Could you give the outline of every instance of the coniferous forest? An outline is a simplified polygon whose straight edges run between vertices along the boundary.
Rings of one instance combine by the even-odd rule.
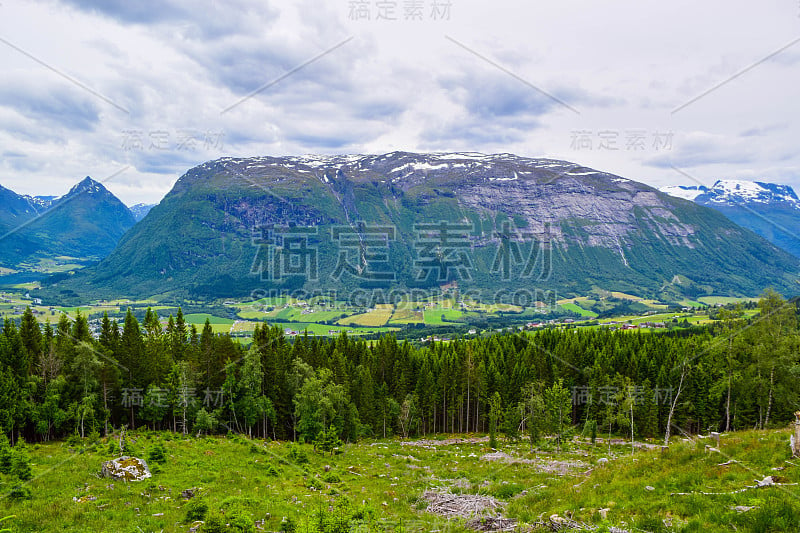
[[[104,318],[98,339],[92,336],[85,316],[72,321],[63,314],[57,324],[40,328],[29,309],[20,322],[5,321],[0,339],[0,426],[9,440],[44,441],[58,438],[106,434],[114,428],[148,428],[195,434],[236,433],[272,439],[314,441],[322,437],[353,441],[365,436],[411,436],[440,433],[487,432],[532,438],[591,428],[595,432],[661,439],[678,434],[785,426],[798,408],[800,359],[797,305],[768,290],[759,301],[759,314],[747,320],[735,306],[720,310],[711,326],[656,332],[628,332],[586,328],[545,329],[534,332],[499,333],[475,339],[416,345],[387,336],[370,342],[343,335],[333,340],[301,335],[289,340],[279,328],[265,325],[256,329],[252,346],[244,347],[228,335],[215,335],[208,322],[201,332],[186,325],[180,312],[163,327],[157,314],[149,310],[141,325],[129,310],[122,325]]]

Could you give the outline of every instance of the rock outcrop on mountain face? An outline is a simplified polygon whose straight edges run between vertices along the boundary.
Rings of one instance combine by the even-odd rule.
[[[722,213],[732,221],[741,226],[751,230],[795,256],[800,258],[800,200],[793,189],[788,185],[740,180],[718,180],[712,187],[698,186],[665,186],[660,190],[673,196],[691,200],[698,204],[710,207]]]
[[[660,192],[644,184],[563,161],[524,158],[508,154],[443,153],[427,154],[395,152],[376,156],[222,158],[191,169],[177,181],[171,193],[122,239],[116,250],[97,267],[54,289],[63,295],[144,296],[166,293],[199,297],[242,296],[261,291],[435,288],[455,281],[462,290],[473,290],[483,295],[526,288],[554,290],[561,294],[580,294],[596,286],[644,295],[758,294],[765,286],[792,289],[800,262],[715,211]],[[531,269],[530,260],[543,263]],[[294,271],[286,262],[294,258]]]

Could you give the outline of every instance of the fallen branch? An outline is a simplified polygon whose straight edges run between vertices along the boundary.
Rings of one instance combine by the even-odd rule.
[[[515,531],[518,525],[517,521],[518,520],[500,517],[485,517],[481,518],[475,518],[470,520],[465,523],[466,527],[477,531],[488,532],[506,532]]]
[[[535,528],[547,528],[553,531],[596,531],[599,527],[556,515],[552,515],[546,520],[540,520],[531,524]]]
[[[749,486],[736,490],[728,492],[708,492],[698,491],[683,493],[671,493],[670,496],[677,495],[691,495],[695,494],[706,495],[729,495],[742,493],[748,490],[774,486],[788,486],[799,485],[796,483],[779,483],[775,482],[772,476],[767,476],[762,480],[755,480],[756,485]]]

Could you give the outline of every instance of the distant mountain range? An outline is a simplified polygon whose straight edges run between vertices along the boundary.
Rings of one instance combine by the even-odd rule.
[[[717,210],[739,225],[752,230],[772,243],[800,258],[800,200],[791,186],[764,182],[737,180],[718,180],[712,187],[699,186],[672,186],[662,187],[661,191],[676,197],[680,197]]]
[[[519,157],[512,154],[443,153],[429,154],[397,152],[372,156],[222,158],[191,169],[178,180],[170,193],[121,239],[117,248],[98,265],[48,287],[51,296],[76,301],[92,297],[168,295],[209,299],[301,290],[309,292],[335,289],[347,297],[364,292],[454,288],[485,299],[510,299],[521,291],[552,290],[562,296],[581,295],[597,288],[650,295],[669,301],[704,295],[756,295],[769,285],[790,294],[796,292],[800,261],[752,232],[737,225],[716,210],[667,195],[641,183],[565,161]]]
[[[146,204],[140,203],[134,205],[129,208],[134,217],[137,222],[143,219],[156,204]]]
[[[100,183],[87,176],[62,197],[45,196],[37,197],[19,195],[8,189],[0,187],[0,265],[15,270],[33,269],[41,259],[50,259],[67,256],[92,261],[98,261],[110,253],[124,233],[136,223],[133,213]]]

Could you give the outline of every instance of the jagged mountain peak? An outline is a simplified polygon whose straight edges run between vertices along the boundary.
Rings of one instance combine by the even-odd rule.
[[[67,198],[79,194],[104,194],[102,193],[110,194],[108,190],[99,182],[88,176],[86,177],[70,189],[70,190],[63,198]]]
[[[106,256],[114,247],[125,231],[135,224],[134,216],[123,203],[100,183],[87,176],[71,188],[68,193],[59,198],[47,197],[23,197],[16,194],[16,200],[8,193],[9,201],[0,201],[0,229],[17,228],[0,249],[0,264],[14,267],[31,259],[54,257],[65,255],[78,258],[99,259]],[[20,206],[15,217],[15,205]]]

